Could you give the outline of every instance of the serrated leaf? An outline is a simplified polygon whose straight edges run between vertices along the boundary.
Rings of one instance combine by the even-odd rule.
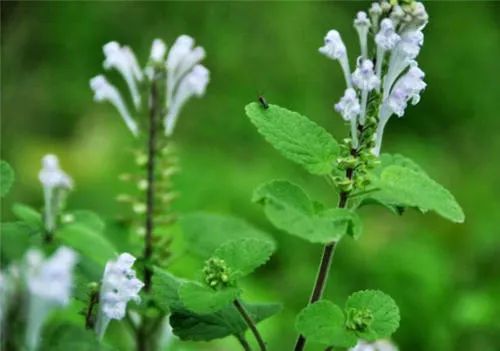
[[[188,249],[192,252],[205,259],[210,257],[218,247],[225,243],[236,239],[253,238],[269,241],[274,245],[274,240],[266,233],[254,227],[245,221],[235,217],[199,212],[182,216],[180,219],[180,224],[185,238],[188,243]]]
[[[56,233],[56,238],[68,246],[73,248],[100,265],[105,266],[106,262],[116,256],[116,250],[114,247],[103,234],[95,231],[83,225],[74,223],[76,224],[69,224],[61,226]]]
[[[396,331],[399,326],[400,316],[398,307],[394,300],[388,295],[380,291],[374,290],[367,290],[354,293],[349,297],[346,303],[346,310],[350,309],[367,310],[373,315],[373,319],[368,328],[375,333],[358,333],[359,336],[365,340],[370,341],[377,339],[386,338],[390,336]]]
[[[247,329],[247,325],[234,307],[230,305],[217,312],[210,314],[202,315],[191,312],[187,310],[177,310],[173,312],[170,317],[170,323],[173,329],[173,333],[182,340],[207,341],[233,335],[242,333]],[[243,304],[256,324],[279,312],[283,307],[279,304]]]
[[[34,227],[38,228],[42,231],[43,225],[42,215],[37,211],[29,206],[19,203],[15,203],[12,208],[12,211],[17,218],[25,222]]]
[[[178,293],[183,305],[190,311],[200,314],[209,314],[220,310],[228,305],[238,297],[240,290],[236,288],[230,287],[219,290],[214,290],[208,287],[195,282],[185,282],[180,285]]]
[[[462,223],[465,218],[463,211],[451,193],[439,184],[430,178],[425,174],[412,169],[394,165],[388,167],[383,170],[376,184],[383,193],[384,201],[402,206],[411,207],[416,207],[425,212],[429,210],[433,210],[443,217],[457,223]]]
[[[328,345],[347,348],[355,345],[357,341],[356,336],[345,328],[345,317],[342,309],[330,301],[325,300],[321,300],[304,308],[298,315],[296,319],[296,328],[303,336],[312,341]]]
[[[232,278],[237,279],[245,276],[251,273],[258,267],[266,263],[271,256],[274,250],[274,246],[270,241],[251,238],[248,238],[240,240],[235,240],[225,243],[215,250],[214,256],[224,260],[231,272]]]
[[[14,171],[10,165],[5,161],[4,160],[0,160],[0,197],[4,197],[7,195],[11,188],[14,182],[15,175]]]
[[[308,171],[313,174],[320,175],[325,175],[331,173],[334,167],[335,161],[339,153],[339,146],[335,139],[324,129],[306,117],[299,114],[276,105],[269,104],[269,108],[265,109],[258,103],[254,102],[249,104],[245,108],[246,114],[268,142],[284,156],[290,160],[302,165]]]
[[[298,186],[287,181],[281,180],[277,180],[265,184],[256,189],[253,196],[253,201],[263,204],[265,213],[268,218],[274,226],[291,234],[297,236],[314,243],[326,243],[339,240],[346,234],[350,234],[356,237],[359,236],[361,229],[359,225],[361,222],[355,213],[347,209],[337,209],[316,210],[322,206],[315,205],[304,191]]]
[[[426,174],[426,172],[415,162],[409,158],[400,154],[393,154],[385,153],[380,155],[379,159],[381,163],[380,166],[375,169],[376,174],[380,174],[384,168],[394,165],[404,167],[412,170],[418,173]]]

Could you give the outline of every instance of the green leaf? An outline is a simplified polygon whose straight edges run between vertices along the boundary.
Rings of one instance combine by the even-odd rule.
[[[246,114],[268,142],[284,156],[290,160],[302,165],[308,171],[313,174],[320,175],[325,175],[331,173],[334,167],[335,162],[339,153],[339,146],[335,139],[324,129],[306,117],[299,114],[276,105],[269,104],[269,108],[265,109],[258,103],[254,102],[249,104],[245,108]]]
[[[195,282],[185,282],[180,285],[178,293],[182,302],[187,309],[198,314],[207,314],[215,312],[230,304],[238,297],[240,290],[236,288],[230,287],[219,290],[214,290],[208,287]]]
[[[180,223],[183,233],[188,244],[188,249],[192,252],[205,259],[210,257],[218,247],[225,243],[236,239],[249,238],[255,238],[268,241],[274,245],[274,240],[266,233],[252,226],[244,220],[234,217],[199,212],[181,216]]]
[[[345,317],[341,308],[329,301],[325,300],[321,300],[304,308],[298,315],[296,319],[296,328],[303,336],[312,341],[328,345],[347,348],[354,346],[357,341],[355,334],[345,329]]]
[[[462,223],[465,218],[464,214],[460,206],[450,192],[430,178],[424,173],[416,171],[412,169],[394,165],[388,167],[383,170],[376,185],[380,188],[383,193],[383,201],[402,206],[411,207],[418,207],[423,213],[431,209],[443,217],[457,223]]]
[[[225,261],[231,272],[232,278],[237,279],[245,276],[251,273],[258,267],[266,263],[271,256],[274,250],[274,246],[270,241],[251,238],[247,238],[240,240],[234,240],[224,244],[214,251],[214,256],[215,256]]]
[[[170,323],[173,329],[173,333],[178,336],[181,340],[208,341],[232,335],[243,333],[248,328],[241,316],[232,305],[228,305],[218,312],[202,315],[191,312],[187,310],[177,310],[172,313],[170,317]],[[282,307],[280,304],[243,304],[256,324],[262,321],[281,311]]]
[[[96,232],[103,232],[105,228],[105,224],[103,220],[95,213],[91,211],[85,210],[77,210],[73,211],[67,212],[62,216],[62,222],[64,223],[81,225],[87,227],[87,228]]]
[[[400,154],[393,154],[385,153],[380,155],[379,159],[381,163],[379,167],[375,171],[379,176],[382,170],[392,165],[396,165],[410,169],[418,173],[426,174],[426,172],[415,162],[409,158]]]
[[[158,306],[166,312],[170,310],[178,310],[183,309],[183,305],[180,299],[178,291],[183,281],[182,279],[176,277],[170,273],[157,267],[154,267],[154,272],[152,280],[152,295]]]
[[[26,205],[19,203],[15,203],[12,208],[12,211],[17,218],[23,221],[36,228],[43,229],[43,223],[42,216],[39,212],[32,208]]]
[[[280,229],[314,243],[326,243],[340,240],[345,234],[349,234],[358,237],[361,231],[360,220],[355,213],[347,209],[332,209],[322,210],[320,206],[315,205],[304,191],[298,186],[287,181],[277,180],[265,184],[256,189],[253,196],[253,201],[263,204],[265,213],[267,217],[273,225]]]
[[[61,226],[60,228],[56,233],[56,237],[65,244],[73,248],[103,267],[107,261],[116,257],[116,251],[114,247],[103,234],[83,225],[74,223],[76,224],[69,224]]]
[[[15,176],[14,170],[12,168],[6,161],[2,160],[0,160],[0,197],[4,197],[7,195],[11,188],[14,182]]]
[[[394,300],[388,295],[380,291],[374,290],[367,290],[354,293],[349,297],[346,303],[346,310],[352,309],[361,310],[367,310],[372,314],[373,318],[368,328],[375,333],[358,333],[359,336],[365,340],[370,341],[377,339],[386,338],[392,335],[398,329],[400,318],[399,309]]]
[[[38,235],[35,239],[35,234],[39,234],[39,230],[25,222],[9,222],[9,223],[0,223],[0,244],[1,259],[9,262],[13,260],[20,259],[35,240],[42,238]]]

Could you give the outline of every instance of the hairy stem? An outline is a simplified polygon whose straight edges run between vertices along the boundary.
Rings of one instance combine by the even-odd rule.
[[[151,285],[152,272],[150,262],[153,250],[154,208],[155,180],[156,150],[156,140],[157,120],[159,109],[158,89],[155,81],[153,81],[151,86],[149,120],[148,145],[147,178],[146,209],[145,234],[145,241],[143,257],[144,257],[144,289],[147,293],[150,289]]]
[[[258,344],[261,351],[266,351],[267,349],[266,345],[264,341],[257,328],[255,323],[248,313],[247,311],[238,299],[233,300],[233,304],[245,321],[247,325],[253,334]]]
[[[333,256],[336,246],[336,242],[331,242],[324,246],[321,260],[319,265],[317,274],[309,302],[311,304],[321,299],[324,289],[325,289],[328,276],[332,261]],[[349,193],[344,191],[342,191],[339,196],[338,208],[346,208]],[[299,335],[296,341],[294,351],[302,351],[305,346],[306,340],[303,335]],[[346,169],[346,176],[348,179],[352,179],[354,172],[353,168]],[[356,156],[357,154],[356,150],[351,150],[351,155]]]

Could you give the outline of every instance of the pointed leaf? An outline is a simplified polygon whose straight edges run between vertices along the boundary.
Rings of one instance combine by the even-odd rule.
[[[270,241],[251,238],[229,241],[214,251],[214,256],[224,260],[231,272],[232,278],[237,279],[245,276],[251,273],[258,267],[266,263],[271,256],[274,250],[274,246]]]
[[[252,123],[256,126],[258,130],[274,148],[281,152],[281,154],[290,160],[304,166],[306,170],[313,174],[320,175],[328,174],[332,172],[337,157],[339,153],[339,148],[338,144],[332,136],[324,129],[306,117],[299,114],[276,105],[270,104],[268,108],[264,108],[258,103],[254,102],[247,105],[245,110]]]
[[[287,181],[277,180],[265,184],[256,189],[253,196],[253,201],[263,204],[265,213],[267,217],[273,225],[280,229],[314,243],[326,243],[340,240],[346,233],[357,237],[360,233],[360,221],[355,213],[347,209],[330,209],[317,211],[321,206],[315,205],[304,191],[298,186]]]
[[[341,308],[329,301],[325,300],[321,300],[304,308],[298,315],[296,319],[296,328],[303,336],[312,341],[328,345],[347,348],[355,345],[357,340],[355,334],[345,329],[345,317]]]
[[[201,314],[207,314],[215,312],[232,303],[238,296],[240,292],[239,289],[231,287],[219,290],[214,290],[208,287],[195,282],[185,282],[180,285],[179,290],[179,296],[184,306],[190,311]]]
[[[188,243],[188,249],[194,253],[205,259],[210,257],[218,247],[225,243],[236,239],[249,238],[255,238],[268,241],[274,245],[274,240],[266,233],[254,227],[242,219],[234,217],[199,212],[182,216],[180,220],[180,224],[185,238]]]
[[[17,218],[27,223],[32,226],[40,229],[41,230],[43,229],[43,225],[42,216],[39,212],[32,208],[26,205],[19,203],[15,203],[12,208],[12,211]]]

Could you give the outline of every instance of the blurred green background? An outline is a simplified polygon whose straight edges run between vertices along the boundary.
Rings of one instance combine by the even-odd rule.
[[[15,189],[1,208],[4,219],[11,218],[10,209],[13,199],[39,207],[43,204],[37,177],[41,156],[49,151],[59,155],[64,169],[75,178],[76,188],[69,200],[69,207],[91,209],[112,220],[123,210],[114,199],[123,188],[116,178],[127,167],[132,145],[130,134],[110,105],[93,103],[88,80],[102,71],[102,45],[111,40],[132,46],[142,64],[147,60],[152,39],[159,37],[171,44],[179,34],[191,34],[207,51],[206,65],[212,74],[205,98],[191,102],[183,111],[175,136],[181,158],[182,172],[175,181],[182,195],[175,205],[180,213],[201,210],[238,215],[273,233],[279,244],[278,252],[267,266],[245,283],[248,299],[284,301],[285,311],[260,325],[272,350],[290,350],[295,338],[293,319],[308,298],[322,247],[308,244],[274,230],[250,198],[253,188],[272,178],[287,178],[302,185],[318,199],[332,205],[337,201],[326,184],[284,159],[259,136],[242,111],[245,104],[263,93],[269,101],[308,115],[341,139],[348,131],[331,107],[340,98],[345,85],[338,65],[317,53],[326,32],[334,27],[342,33],[352,62],[359,51],[352,21],[356,11],[368,8],[366,2],[1,2],[1,40],[1,157],[11,163],[18,174]],[[436,350],[499,351],[500,347],[500,137],[499,101],[500,11],[499,2],[442,2],[425,2],[431,19],[425,31],[425,44],[418,59],[429,83],[418,106],[408,108],[405,118],[392,118],[385,136],[384,151],[407,155],[422,165],[431,176],[451,190],[462,205],[467,217],[465,225],[454,225],[432,214],[420,215],[411,211],[398,218],[382,209],[364,209],[365,233],[359,241],[343,240],[337,251],[326,296],[341,304],[354,289],[378,288],[392,295],[401,307],[401,327],[394,338],[402,350]],[[232,350],[237,347],[232,339],[220,342],[186,345],[187,349]],[[191,265],[178,263],[171,269],[189,275]]]

